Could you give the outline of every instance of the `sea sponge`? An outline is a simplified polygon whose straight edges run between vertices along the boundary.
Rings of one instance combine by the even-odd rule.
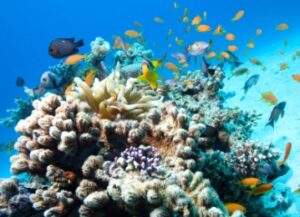
[[[115,69],[108,77],[101,81],[96,78],[92,87],[89,87],[85,82],[78,78],[74,80],[76,85],[75,90],[67,97],[69,101],[70,100],[78,99],[80,101],[87,102],[90,106],[94,112],[99,113],[100,117],[106,119],[112,120],[121,119],[135,119],[140,120],[145,117],[148,111],[152,108],[159,107],[162,103],[162,98],[158,96],[152,91],[138,91],[135,85],[138,82],[137,79],[132,78],[127,80],[126,82],[121,80],[120,65],[118,64]]]

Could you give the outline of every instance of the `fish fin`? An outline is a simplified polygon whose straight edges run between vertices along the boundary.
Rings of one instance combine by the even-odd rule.
[[[80,47],[84,45],[84,41],[82,39],[80,40],[75,43],[76,47]],[[74,38],[73,39],[74,41]]]
[[[143,75],[141,75],[136,78],[141,82],[148,82],[145,76]]]
[[[151,82],[150,85],[151,89],[156,89],[157,87],[157,83],[155,82]]]
[[[270,121],[264,126],[271,126],[274,130],[274,121]]]
[[[281,117],[282,118],[283,118],[285,114],[284,110],[283,112],[282,110]]]

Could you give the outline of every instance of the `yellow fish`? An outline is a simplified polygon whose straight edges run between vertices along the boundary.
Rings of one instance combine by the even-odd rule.
[[[232,19],[232,21],[237,21],[241,19],[244,15],[245,14],[244,10],[239,10],[241,11],[238,11]]]
[[[259,27],[256,31],[256,36],[260,36],[262,33],[262,29],[260,28]]]
[[[69,65],[73,65],[87,58],[87,55],[85,54],[83,55],[79,54],[75,54],[73,55],[72,55],[66,58],[68,59],[65,60],[65,64]]]
[[[216,56],[216,52],[212,51],[205,56],[208,60],[209,59],[214,58]]]
[[[247,177],[249,178],[245,178],[240,181],[239,184],[243,185],[245,187],[254,187],[262,182],[261,181],[259,178],[251,177]]]
[[[165,21],[163,19],[159,17],[155,17],[153,20],[155,21],[153,22],[159,23],[163,23]]]
[[[276,30],[283,31],[288,29],[288,24],[284,23],[280,23],[282,24],[278,24],[276,28]]]
[[[251,49],[255,47],[255,43],[253,39],[252,38],[246,46],[249,48],[251,48]]]
[[[157,72],[157,68],[160,67],[161,67],[161,61],[157,61],[159,60],[155,61],[151,61],[151,62],[146,61],[142,63],[142,75],[138,76],[137,79],[141,82],[146,82],[150,84],[151,89],[156,89],[158,85],[159,76]]]
[[[91,70],[87,73],[85,81],[88,86],[92,86],[91,85],[93,82],[96,75],[96,71],[93,69],[89,69]]]
[[[224,204],[227,210],[230,215],[236,211],[238,210],[244,213],[246,212],[246,208],[242,205],[237,203],[226,203]]]
[[[232,41],[235,40],[235,35],[231,33],[227,33],[229,34],[226,34],[226,40]]]
[[[126,32],[125,30],[125,35],[126,35],[131,38],[134,38],[142,36],[140,35],[142,34],[134,30],[127,30]]]
[[[292,76],[293,80],[297,81],[295,82],[300,82],[300,74],[293,74]]]
[[[197,28],[197,31],[200,32],[206,32],[211,31],[211,27],[210,26],[206,24],[201,24],[203,25],[199,25]]]
[[[234,45],[228,45],[228,50],[232,52],[234,52],[238,50],[238,47]]]
[[[225,33],[226,32],[221,25],[218,25],[216,29],[214,30],[213,34],[216,35],[221,35]]]
[[[198,15],[194,17],[192,21],[191,25],[196,25],[200,24],[200,23],[202,20],[200,16]]]

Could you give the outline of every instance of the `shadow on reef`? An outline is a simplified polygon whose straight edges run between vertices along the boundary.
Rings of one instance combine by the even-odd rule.
[[[135,76],[140,74],[142,62],[145,55],[152,60],[152,52],[136,44],[126,52],[119,50],[115,54],[116,64],[110,75],[104,68],[104,60],[110,49],[109,43],[98,37],[91,45],[91,53],[86,60],[69,68],[60,63],[52,72],[60,76],[62,81],[57,89],[47,91],[32,101],[33,109],[29,115],[18,122],[15,129],[20,135],[14,146],[17,152],[11,159],[11,173],[18,175],[24,173],[30,175],[30,180],[20,182],[15,178],[0,180],[0,210],[2,216],[29,216],[62,217],[139,216],[162,217],[180,216],[189,217],[208,217],[279,216],[290,206],[290,200],[282,200],[283,195],[288,198],[290,193],[288,188],[276,186],[267,194],[248,195],[252,189],[239,184],[243,178],[256,177],[263,183],[268,183],[288,170],[286,166],[280,167],[276,165],[279,155],[270,144],[260,144],[250,140],[252,129],[260,115],[255,112],[244,112],[237,108],[223,108],[224,99],[218,94],[223,85],[224,74],[220,67],[211,67],[208,76],[201,71],[183,72],[176,84],[159,84],[156,90],[151,89],[147,83],[141,83]],[[240,203],[248,209],[246,214],[238,210],[229,213],[223,203],[228,202]],[[90,69],[96,70],[96,78],[90,85],[83,78]],[[66,94],[63,90],[72,82],[73,88]],[[265,203],[264,196],[269,196],[274,203]]]

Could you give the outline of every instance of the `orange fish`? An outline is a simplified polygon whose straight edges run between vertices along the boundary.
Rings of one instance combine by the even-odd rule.
[[[262,29],[258,28],[256,31],[256,36],[260,36],[262,33]]]
[[[184,16],[182,20],[183,23],[185,23],[189,22],[189,18],[186,16]]]
[[[251,39],[247,45],[247,47],[252,49],[253,48],[255,47],[255,43],[253,39]]]
[[[246,212],[246,208],[242,205],[237,203],[226,203],[224,204],[227,210],[230,215],[234,213],[234,212],[238,210],[244,213]]]
[[[289,141],[286,145],[284,159],[279,161],[278,161],[277,165],[279,166],[283,166],[287,160],[289,156],[291,151],[292,145]]]
[[[73,65],[87,58],[87,55],[85,54],[83,55],[79,54],[75,54],[73,55],[72,55],[66,58],[68,59],[65,60],[65,64],[69,65]]]
[[[191,25],[196,25],[200,24],[200,23],[202,20],[200,16],[198,15],[194,17],[192,21]]]
[[[216,52],[212,51],[205,56],[208,60],[209,59],[214,58],[216,56]]]
[[[253,187],[261,183],[261,180],[258,178],[253,177],[250,177],[242,179],[239,183],[240,184],[246,187]]]
[[[66,87],[65,92],[64,90],[65,95],[69,95],[72,91],[74,87],[74,84],[72,83],[70,84]]]
[[[244,15],[245,14],[244,10],[239,10],[241,11],[238,11],[232,19],[232,21],[237,21],[241,19]]]
[[[168,63],[165,63],[166,68],[174,72],[178,72],[179,70],[179,69],[175,64],[171,62],[166,62]]]
[[[283,71],[287,69],[288,67],[289,66],[285,63],[282,63],[280,66],[280,70]]]
[[[295,81],[300,82],[300,74],[293,74],[292,77]]]
[[[226,32],[221,25],[218,25],[216,29],[215,29],[213,34],[216,35],[221,35],[225,33]]]
[[[277,97],[271,92],[270,91],[262,93],[261,97],[262,95],[261,99],[270,104],[273,105],[277,104],[277,100],[278,102]]]
[[[228,50],[232,52],[234,52],[238,50],[238,47],[234,45],[228,45]]]
[[[226,40],[232,41],[236,39],[235,38],[234,34],[230,33],[226,34]]]
[[[251,58],[249,61],[253,64],[255,65],[262,66],[263,64],[261,61],[255,58]]]
[[[198,32],[207,32],[211,31],[211,27],[209,25],[205,24],[202,24],[198,26],[197,29]]]
[[[95,70],[91,69],[90,70],[86,76],[86,77],[85,81],[88,86],[92,86],[91,85],[93,82],[96,75],[96,74]]]
[[[165,21],[163,19],[159,17],[155,17],[153,20],[154,22],[159,23],[163,23]]]
[[[140,35],[142,34],[134,30],[127,30],[126,32],[125,30],[125,35],[126,35],[131,38],[134,38],[142,36]]]
[[[221,57],[226,58],[224,59],[229,59],[230,58],[230,54],[227,52],[223,51],[222,53],[221,51]]]
[[[283,31],[288,29],[288,25],[286,23],[282,23],[278,25],[277,24],[276,30]]]
[[[256,196],[261,195],[267,193],[272,190],[273,186],[274,188],[273,184],[269,183],[265,184],[262,184],[253,189],[249,192],[251,194],[249,195],[254,195]]]

